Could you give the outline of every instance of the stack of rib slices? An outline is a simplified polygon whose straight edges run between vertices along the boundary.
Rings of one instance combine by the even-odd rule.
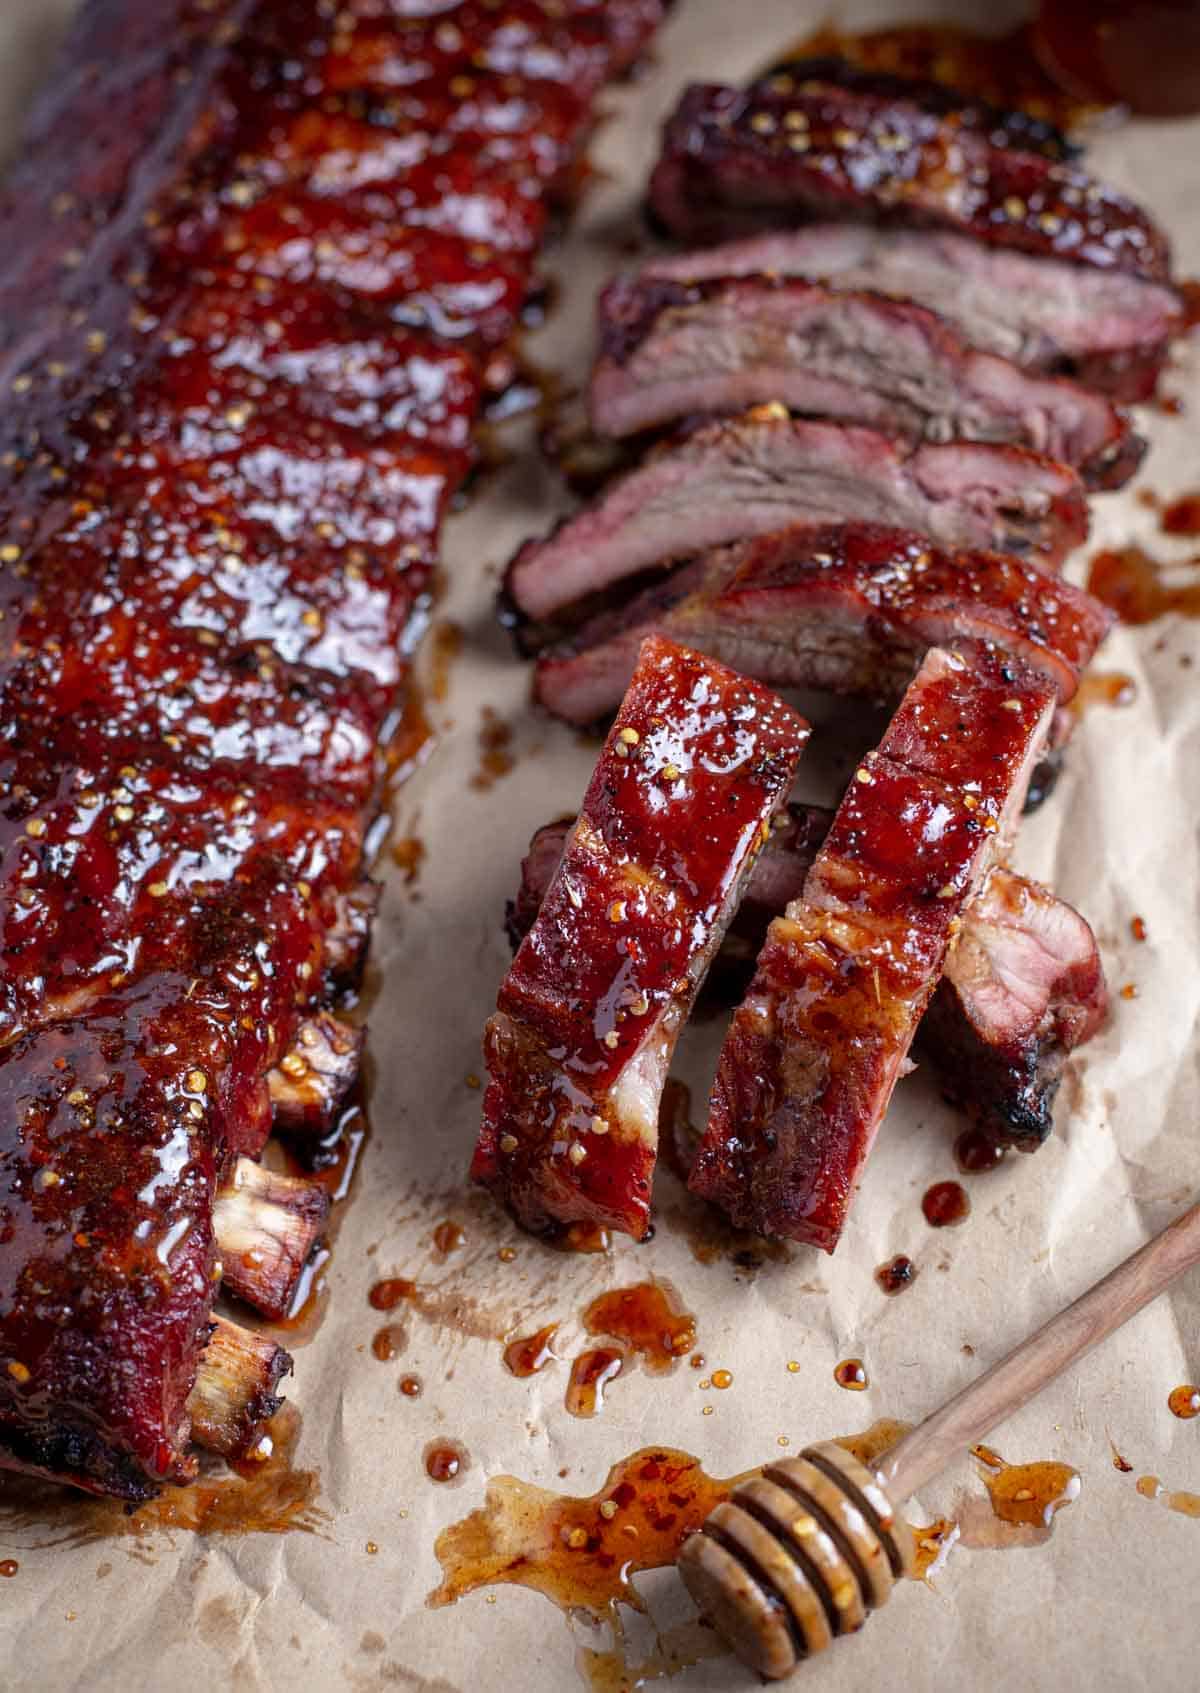
[[[625,442],[630,462],[548,536],[525,543],[508,568],[505,611],[535,663],[534,694],[555,715],[583,727],[620,711],[578,821],[549,824],[534,836],[508,920],[517,953],[486,1040],[491,1077],[475,1171],[532,1227],[549,1231],[593,1220],[641,1234],[648,1224],[656,1100],[676,1033],[709,963],[742,992],[725,1039],[689,1184],[744,1227],[833,1250],[882,1117],[914,1046],[987,1140],[1032,1150],[1050,1134],[1055,1091],[1067,1054],[1102,1025],[1107,996],[1094,938],[1082,916],[1007,866],[1019,814],[1049,787],[1070,729],[1069,701],[1111,622],[1106,609],[1059,573],[1088,530],[1086,491],[1121,487],[1142,456],[1124,404],[1150,396],[1181,315],[1162,234],[1140,208],[1083,173],[1071,144],[1045,126],[936,86],[823,60],[788,63],[747,87],[691,86],[668,121],[649,196],[656,226],[688,246],[613,282],[602,294],[589,408],[595,433]],[[878,748],[864,753],[835,812],[761,802],[761,853],[746,863],[742,835],[700,805],[689,769],[725,770],[734,816],[762,781],[750,729],[739,762],[699,749],[686,769],[671,749],[692,740],[697,699],[738,698],[732,679],[887,702],[896,710]],[[624,811],[635,761],[656,796],[654,845]],[[686,930],[669,1011],[656,999],[649,959]],[[703,830],[724,847],[721,882],[707,885],[691,862]],[[659,688],[649,735],[638,714],[656,669],[683,680]],[[804,734],[793,725],[773,752],[797,757]]]
[[[219,1289],[274,1318],[286,1313],[328,1207],[317,1181],[273,1174],[258,1161],[273,1129],[312,1149],[330,1134],[354,1078],[362,1035],[331,1012],[359,975],[374,899],[365,861],[444,509],[471,466],[471,426],[523,301],[551,198],[566,185],[594,94],[638,52],[662,10],[658,0],[517,0],[389,9],[368,0],[87,0],[30,127],[0,212],[4,418],[0,594],[4,782],[0,1095],[0,1463],[137,1501],[196,1472],[192,1441],[232,1457],[256,1448],[288,1356],[265,1334],[212,1314]]]

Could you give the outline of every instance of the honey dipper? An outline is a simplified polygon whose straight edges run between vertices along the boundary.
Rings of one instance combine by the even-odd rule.
[[[1200,1260],[1200,1208],[1197,1204],[915,1428],[870,1470],[833,1441],[810,1446],[797,1458],[774,1463],[738,1486],[685,1543],[677,1563],[692,1598],[738,1657],[769,1680],[785,1678],[807,1657],[861,1626],[869,1612],[886,1602],[897,1579],[912,1572],[914,1552],[912,1532],[898,1508],[939,1474],[960,1451],[975,1444]]]

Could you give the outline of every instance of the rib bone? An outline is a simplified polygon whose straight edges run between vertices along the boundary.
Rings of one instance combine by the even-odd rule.
[[[278,1174],[245,1157],[238,1159],[231,1179],[218,1195],[214,1207],[214,1227],[222,1260],[224,1286],[265,1316],[278,1320],[289,1314],[297,1284],[326,1223],[330,1205],[329,1194],[318,1183]]]
[[[218,1316],[213,1316],[214,1327],[199,1365],[196,1381],[188,1402],[194,1442],[228,1459],[250,1456],[262,1440],[263,1426],[282,1403],[275,1390],[282,1376],[291,1372],[292,1357],[267,1336],[255,1333]]]
[[[332,1129],[339,1113],[358,1076],[364,1039],[363,1031],[345,1023],[324,1010],[302,1021],[293,1046],[267,1077],[275,1130],[318,1137]]]

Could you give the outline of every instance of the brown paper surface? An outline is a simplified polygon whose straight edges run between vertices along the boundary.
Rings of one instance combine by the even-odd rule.
[[[609,1256],[560,1256],[523,1237],[463,1180],[478,1121],[479,1034],[509,957],[500,919],[532,828],[577,806],[594,753],[577,735],[527,709],[527,678],[492,616],[497,573],[513,546],[568,504],[526,427],[511,425],[508,464],[488,476],[445,536],[445,595],[434,616],[463,631],[446,698],[427,704],[440,744],[396,801],[396,836],[419,836],[426,855],[411,884],[384,853],[370,1025],[372,1137],[335,1246],[318,1332],[297,1337],[292,1400],[304,1413],[297,1463],[320,1473],[317,1531],[208,1537],[181,1530],[89,1538],[97,1519],[68,1494],[28,1515],[21,1483],[0,1479],[0,1555],[20,1565],[0,1586],[0,1684],[7,1688],[425,1689],[427,1693],[562,1693],[579,1685],[578,1648],[610,1643],[533,1592],[506,1586],[433,1611],[437,1532],[481,1503],[487,1477],[504,1472],[577,1494],[594,1491],[614,1461],[652,1441],[686,1448],[720,1476],[884,1416],[916,1420],[1166,1222],[1200,1187],[1198,1124],[1200,710],[1197,625],[1173,619],[1113,635],[1098,665],[1136,679],[1135,703],[1087,710],[1056,797],[1023,829],[1015,861],[1078,905],[1096,927],[1113,987],[1135,983],[1137,998],[1116,997],[1110,1028],[1070,1065],[1054,1139],[1039,1155],[966,1180],[974,1209],[962,1228],[933,1232],[920,1215],[925,1186],[951,1175],[958,1122],[920,1072],[901,1084],[836,1258],[796,1249],[756,1268],[693,1255],[680,1183],[661,1175],[656,1237],[642,1248],[619,1240]],[[1010,1461],[1061,1458],[1082,1472],[1082,1492],[1043,1547],[998,1551],[954,1549],[932,1589],[908,1586],[868,1628],[801,1672],[809,1693],[866,1686],[920,1693],[949,1685],[1185,1689],[1197,1685],[1199,1525],[1136,1493],[1139,1474],[1200,1491],[1200,1426],[1169,1414],[1168,1390],[1200,1375],[1200,1281],[1193,1275],[1004,1427],[993,1442]],[[530,356],[576,385],[588,362],[595,286],[626,259],[659,122],[688,76],[740,78],[818,19],[796,0],[681,0],[642,78],[604,98],[610,115],[590,150],[596,173],[570,235],[544,261],[561,286],[549,326],[529,339]],[[624,1374],[590,1422],[565,1413],[566,1362],[519,1381],[503,1368],[501,1337],[557,1320],[563,1358],[580,1349],[579,1313],[595,1292],[666,1277],[695,1316],[708,1370]],[[1092,167],[1144,200],[1170,230],[1181,276],[1200,272],[1200,124],[1137,124],[1098,139]],[[1184,396],[1183,416],[1146,415],[1152,448],[1139,484],[1169,494],[1200,485],[1193,420],[1200,405],[1200,346],[1178,353],[1165,387]],[[62,7],[6,3],[0,12],[1,130],[8,136]],[[631,1662],[689,1613],[677,1581],[666,1571],[639,1580],[651,1616],[629,1619]],[[407,1332],[401,1355],[381,1363],[369,1343],[387,1319],[367,1304],[372,1283],[396,1274],[422,1283],[420,1306],[393,1314]],[[830,796],[848,741],[820,699],[802,783],[806,797]],[[1130,492],[1094,501],[1095,542],[1153,536],[1155,516]],[[482,706],[512,727],[512,772],[479,785]],[[702,1101],[721,1023],[688,1030],[677,1067]],[[912,1508],[920,1521],[983,1489],[966,1459]],[[456,1483],[438,1486],[424,1474],[425,1444],[447,1435],[464,1443],[470,1463]],[[730,1658],[686,1667],[674,1686],[722,1691],[756,1684]],[[915,1286],[891,1301],[875,1287],[873,1268],[900,1251],[919,1265]],[[833,1366],[848,1355],[864,1359],[871,1388],[855,1396],[835,1385]],[[439,1257],[430,1232],[444,1216],[464,1224],[465,1243]],[[883,3],[843,8],[849,26],[903,15]],[[715,1367],[733,1372],[727,1391],[701,1388]],[[419,1398],[398,1391],[407,1373],[421,1378]],[[1134,1466],[1119,1474],[1111,1442]]]

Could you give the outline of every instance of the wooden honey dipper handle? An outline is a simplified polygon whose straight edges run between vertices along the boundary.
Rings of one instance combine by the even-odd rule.
[[[680,1573],[697,1605],[742,1660],[771,1680],[789,1675],[802,1660],[862,1626],[869,1611],[885,1603],[897,1578],[912,1570],[912,1535],[896,1508],[936,1476],[963,1449],[975,1444],[1064,1370],[1128,1320],[1200,1259],[1200,1205],[1191,1209],[918,1426],[870,1471],[834,1442],[807,1448],[799,1458],[777,1462],[738,1487],[685,1543],[678,1561]]]
[[[932,1480],[964,1449],[981,1441],[990,1431],[1038,1394],[1051,1380],[1118,1329],[1179,1276],[1200,1261],[1200,1204],[1189,1210],[916,1427],[874,1466],[893,1503],[897,1506]]]

